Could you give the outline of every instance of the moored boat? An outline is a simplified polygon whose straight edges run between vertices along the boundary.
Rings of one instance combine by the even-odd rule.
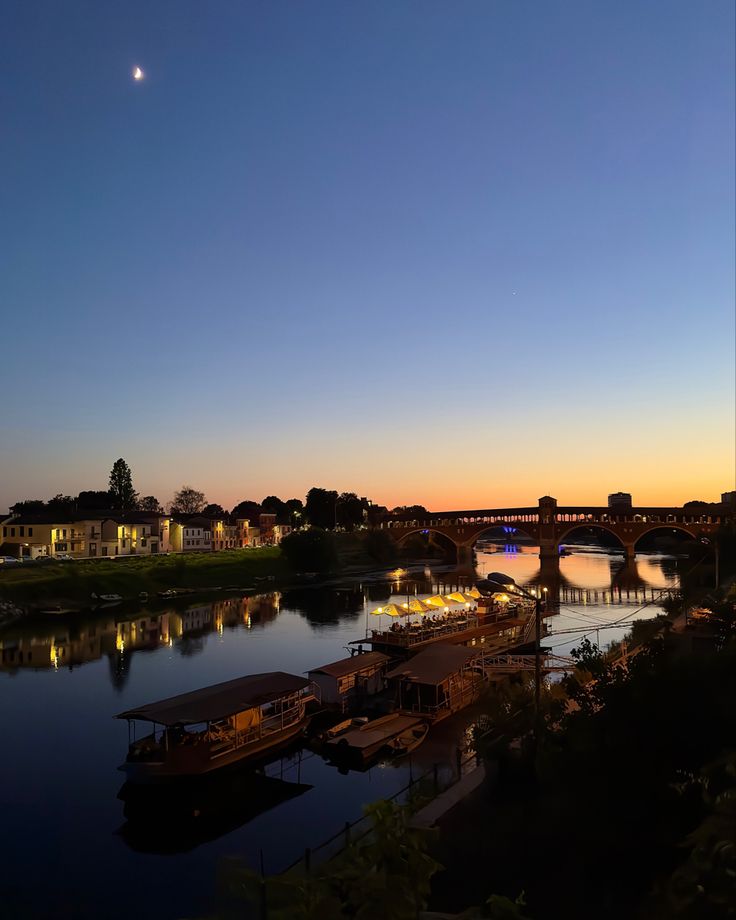
[[[149,704],[120,713],[117,718],[128,720],[129,730],[138,722],[152,723],[154,731],[139,740],[129,738],[128,756],[121,768],[131,781],[148,782],[176,777],[202,775],[221,768],[266,754],[296,736],[305,727],[307,703],[318,698],[318,691],[308,679],[282,672],[269,672],[240,678]]]
[[[333,760],[339,762],[351,762],[364,765],[388,749],[391,742],[422,726],[422,719],[404,714],[393,713],[370,721],[353,720],[340,732],[341,726],[335,726],[332,735],[325,739],[323,748],[325,753]]]

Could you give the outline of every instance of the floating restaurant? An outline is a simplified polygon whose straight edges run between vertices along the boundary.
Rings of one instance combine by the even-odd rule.
[[[397,710],[437,722],[477,700],[484,681],[484,674],[473,665],[479,654],[476,649],[441,643],[422,650],[387,673],[387,680],[395,688]]]
[[[362,703],[366,697],[379,693],[384,688],[384,676],[391,658],[380,652],[375,651],[352,656],[308,671],[308,677],[320,690],[322,704],[337,705],[345,712],[349,707]]]
[[[267,753],[294,737],[305,726],[307,702],[319,699],[319,690],[307,679],[281,671],[247,676],[145,705],[119,714],[116,718],[125,719],[129,726],[129,752],[122,767],[131,781],[146,782],[180,776],[196,776]],[[154,731],[140,739],[130,738],[131,728],[139,721],[151,723]]]

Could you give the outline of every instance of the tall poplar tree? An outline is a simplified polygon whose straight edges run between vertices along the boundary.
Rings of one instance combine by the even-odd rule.
[[[132,473],[124,458],[117,459],[112,468],[109,479],[109,490],[113,507],[122,510],[130,510],[136,507],[138,496],[132,485]]]

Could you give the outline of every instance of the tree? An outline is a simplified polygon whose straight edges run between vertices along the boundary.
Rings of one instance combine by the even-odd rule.
[[[421,505],[406,505],[404,506],[398,506],[392,509],[391,514],[396,515],[412,514],[418,517],[430,514],[425,507]]]
[[[369,507],[367,500],[359,498],[355,493],[344,492],[336,500],[337,522],[351,532],[355,527],[363,523],[365,517],[364,513]]]
[[[243,500],[232,509],[231,516],[234,519],[246,519],[252,521],[257,521],[259,516],[263,510],[259,504],[253,501],[247,500]]]
[[[67,495],[57,494],[47,502],[47,510],[57,514],[65,515],[71,513],[75,508],[75,501],[71,496]]]
[[[211,503],[206,505],[201,512],[203,516],[213,518],[223,518],[227,516],[227,514],[220,504]]]
[[[285,501],[285,507],[288,517],[285,522],[296,528],[300,527],[304,522],[304,506],[302,500],[295,498]]]
[[[276,514],[277,523],[287,523],[288,513],[284,502],[276,496],[272,495],[263,499],[261,506],[264,513]]]
[[[139,510],[157,513],[162,513],[163,509],[160,503],[156,497],[151,494],[140,499],[138,503]]]
[[[173,501],[171,504],[171,512],[181,514],[199,514],[205,506],[206,502],[205,494],[188,485],[183,485],[181,489],[175,493]]]
[[[292,569],[298,572],[315,572],[322,573],[332,571],[337,566],[337,556],[332,535],[320,528],[311,527],[307,530],[292,532],[281,541],[281,549]]]
[[[47,508],[47,504],[42,500],[22,500],[10,506],[9,510],[11,514],[35,514],[44,512]]]
[[[339,494],[335,491],[330,491],[320,488],[314,487],[306,494],[305,515],[311,525],[325,529],[333,529],[336,522],[336,503]]]
[[[138,496],[133,487],[131,469],[123,458],[119,458],[113,465],[109,479],[109,490],[113,508],[124,510],[129,510],[136,507]]]
[[[77,508],[80,510],[101,510],[113,508],[113,499],[109,491],[93,491],[81,491],[78,495],[76,501]]]

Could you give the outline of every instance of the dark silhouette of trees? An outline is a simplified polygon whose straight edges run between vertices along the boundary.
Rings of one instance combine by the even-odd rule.
[[[403,506],[397,506],[391,510],[391,514],[399,515],[408,514],[412,514],[417,516],[428,515],[429,513],[425,507],[421,505],[407,505]]]
[[[138,496],[133,487],[131,469],[123,458],[119,458],[114,464],[110,473],[109,482],[109,491],[113,508],[123,510],[129,510],[136,507]]]
[[[76,502],[78,510],[103,510],[113,508],[113,498],[109,491],[81,491],[77,497]]]
[[[285,503],[281,499],[274,495],[270,495],[263,499],[261,506],[263,513],[275,514],[277,519],[277,523],[287,523],[288,513]]]
[[[163,508],[158,500],[155,496],[149,495],[150,496],[145,496],[139,500],[138,504],[139,510],[157,513],[163,512]]]
[[[243,519],[247,519],[251,521],[257,521],[259,516],[263,510],[259,504],[250,500],[243,500],[231,510],[231,518],[235,519],[239,518]]]
[[[285,508],[288,518],[282,523],[287,523],[296,528],[301,526],[304,522],[304,505],[301,499],[293,498],[285,502]]]
[[[333,536],[323,529],[315,527],[311,527],[306,530],[291,533],[281,541],[281,548],[289,564],[294,571],[301,572],[314,572],[323,573],[331,571],[337,567],[337,556]]]
[[[201,514],[206,517],[217,518],[223,518],[227,517],[227,514],[220,504],[213,503],[208,504],[202,509]]]
[[[67,515],[75,510],[75,499],[68,495],[57,494],[47,502],[46,510],[56,514]]]
[[[206,502],[205,494],[188,485],[183,485],[181,489],[175,493],[174,498],[171,504],[171,512],[181,514],[199,514],[205,506]]]
[[[36,514],[44,512],[47,508],[46,502],[42,500],[22,500],[10,506],[9,511],[13,514]]]
[[[314,487],[309,490],[306,497],[305,514],[308,522],[313,526],[325,529],[333,529],[336,522],[336,503],[339,494],[335,491]]]

